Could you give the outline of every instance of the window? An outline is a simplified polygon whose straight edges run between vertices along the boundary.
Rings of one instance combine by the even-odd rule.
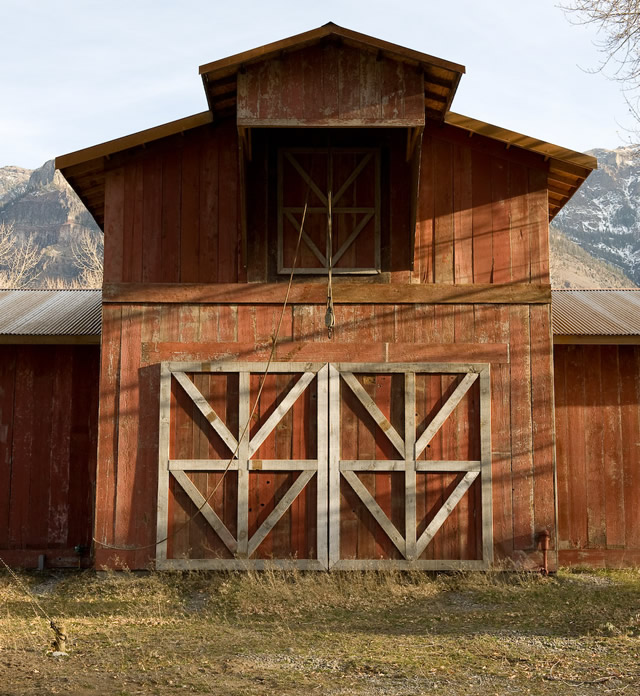
[[[280,148],[278,154],[278,273],[291,273],[306,201],[307,210],[295,272],[301,274],[326,274],[331,266],[333,274],[371,274],[380,272],[380,150],[376,148],[325,147],[321,148]]]

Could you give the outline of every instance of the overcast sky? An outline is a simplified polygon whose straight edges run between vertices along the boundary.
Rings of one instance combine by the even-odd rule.
[[[629,139],[630,120],[620,85],[590,71],[600,64],[594,28],[572,25],[554,0],[413,0],[327,0],[323,2],[251,0],[241,2],[214,0],[0,0],[0,166],[13,165],[34,168],[56,156],[205,110],[207,105],[197,66],[319,26],[328,21],[461,64],[467,68],[451,108],[455,111],[580,151],[598,147],[613,148]]]

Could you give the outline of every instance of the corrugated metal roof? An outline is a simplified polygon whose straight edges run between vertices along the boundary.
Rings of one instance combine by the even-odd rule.
[[[565,290],[552,290],[552,318],[554,335],[611,336],[629,336],[640,335],[640,289],[569,289]]]
[[[49,290],[21,289],[19,290],[0,290],[0,335],[84,336],[93,335],[100,335],[102,294],[100,290]]]

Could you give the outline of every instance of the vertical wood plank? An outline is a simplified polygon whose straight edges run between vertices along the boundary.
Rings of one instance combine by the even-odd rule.
[[[329,391],[329,491],[328,511],[329,515],[329,567],[333,566],[340,558],[340,469],[339,471],[341,438],[340,431],[341,420],[340,387],[340,375],[333,366],[328,365]]]
[[[602,376],[603,440],[603,467],[606,523],[606,546],[623,547],[625,543],[625,509],[624,492],[625,488],[620,410],[620,388],[622,376],[619,363],[618,346],[598,346],[601,353]],[[556,373],[561,366],[554,362],[554,369]],[[557,434],[557,451],[560,438]],[[560,421],[557,415],[556,420]]]
[[[434,207],[435,203],[434,143],[433,139],[426,131],[423,137],[422,158],[420,170],[419,198],[415,236],[415,253],[413,278],[415,282],[427,283],[434,282],[434,230],[435,216]]]
[[[513,543],[515,550],[530,549],[534,545],[534,514],[533,427],[531,407],[531,392],[532,386],[529,307],[523,306],[511,306],[510,311],[510,321],[511,339],[510,343],[511,391],[511,419],[512,479]]]
[[[472,190],[473,212],[472,220],[473,228],[473,249],[474,283],[493,283],[492,201],[491,180],[487,173],[491,171],[491,157],[482,151],[472,149]]]
[[[453,145],[453,171],[454,181],[453,186],[454,262],[454,283],[459,284],[473,283],[473,231],[472,218],[473,214],[472,205],[472,174],[471,151],[469,147],[457,144]]]
[[[492,212],[493,264],[494,272],[493,283],[507,283],[512,280],[511,259],[510,217],[508,193],[509,162],[495,158],[491,160]]]
[[[238,552],[239,557],[246,558],[248,551],[248,538],[249,476],[248,466],[249,456],[249,440],[250,434],[249,421],[251,409],[250,398],[250,373],[242,370],[239,375],[238,410],[238,433],[239,443],[238,454],[237,499],[238,503],[237,516],[237,530]]]
[[[118,168],[107,173],[105,177],[104,265],[104,282],[119,282],[123,280],[123,241],[125,194],[125,178],[123,168]]]
[[[553,550],[556,536],[555,526],[556,492],[555,483],[556,479],[553,412],[553,380],[552,347],[550,316],[551,307],[547,305],[539,305],[530,307],[531,335],[531,364],[533,439],[534,469],[534,521],[536,533],[544,529],[550,531]],[[553,564],[553,557],[549,562]]]
[[[405,431],[404,435],[405,449],[405,522],[406,558],[411,560],[416,558],[416,542],[417,538],[416,515],[416,472],[415,453],[416,425],[415,421],[416,411],[416,384],[415,373],[408,371],[405,375],[404,395],[405,417]]]
[[[434,166],[438,174],[435,178],[434,227],[435,251],[435,282],[444,283],[454,283],[454,247],[453,210],[453,182],[452,159],[452,144],[446,141],[434,139]]]

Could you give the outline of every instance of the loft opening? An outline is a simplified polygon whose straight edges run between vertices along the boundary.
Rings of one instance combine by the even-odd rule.
[[[247,261],[249,268],[264,263],[266,277],[274,282],[290,274],[305,206],[307,210],[295,272],[310,279],[314,276],[326,279],[330,265],[334,275],[377,276],[395,270],[407,270],[410,266],[416,189],[413,158],[406,158],[407,130],[397,128],[290,128],[254,128],[245,138],[251,138],[250,157],[246,157],[245,197],[248,248]],[[259,257],[264,247],[264,261]]]

